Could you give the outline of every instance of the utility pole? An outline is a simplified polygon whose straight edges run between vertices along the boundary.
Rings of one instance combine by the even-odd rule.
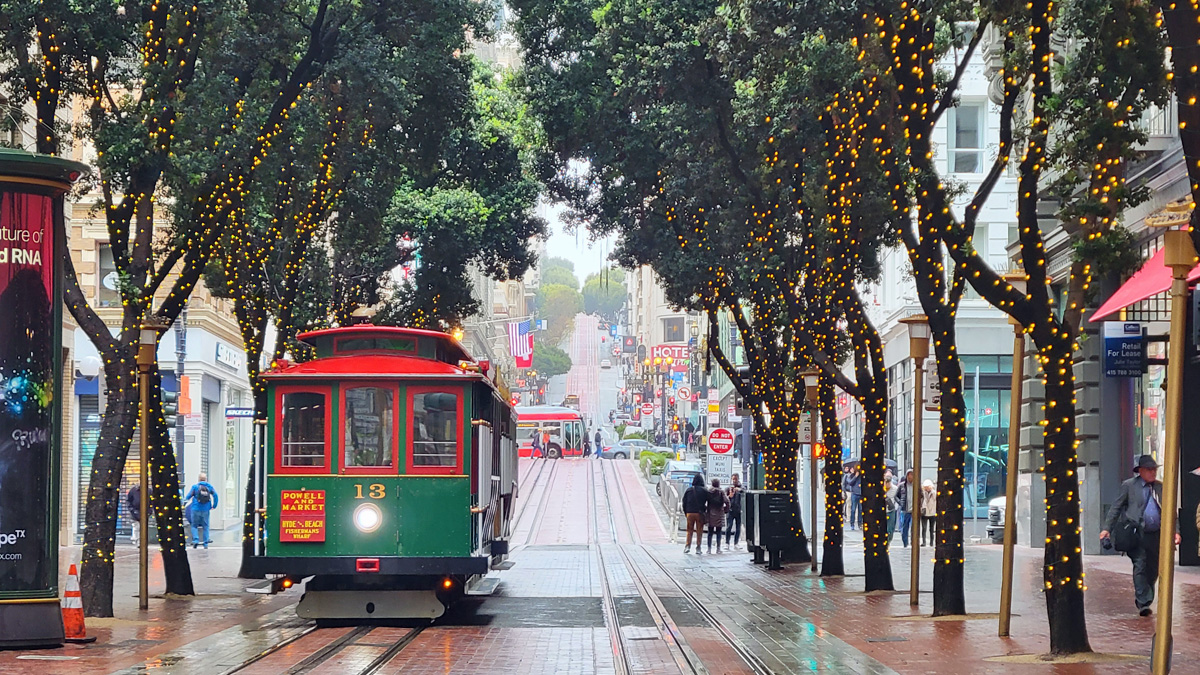
[[[176,351],[176,378],[179,401],[182,402],[186,394],[183,390],[186,357],[187,353],[187,319],[188,315],[187,304],[185,303],[177,320],[175,333]],[[184,460],[185,448],[185,421],[186,417],[183,410],[179,410],[176,415],[174,436],[177,467],[180,484],[184,485],[185,464]]]

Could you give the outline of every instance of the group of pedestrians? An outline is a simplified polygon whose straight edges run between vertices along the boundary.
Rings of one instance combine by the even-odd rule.
[[[702,476],[694,476],[691,487],[686,490],[682,498],[682,506],[687,522],[687,534],[685,553],[691,553],[693,533],[696,539],[696,553],[700,555],[704,530],[707,526],[707,552],[713,553],[714,534],[716,539],[716,553],[722,553],[721,539],[724,532],[726,550],[731,550],[740,546],[743,491],[739,475],[733,474],[731,485],[723,490],[717,477],[711,480],[711,487],[706,488]]]
[[[889,545],[899,530],[903,547],[908,548],[914,515],[918,518],[919,529],[922,546],[935,543],[937,504],[933,480],[923,480],[918,494],[914,495],[913,484],[913,472],[909,469],[903,478],[897,480],[890,469],[885,469],[882,489],[887,511],[887,531]],[[849,530],[861,529],[863,525],[863,477],[857,464],[853,464],[844,472],[842,488],[846,506],[845,521]]]
[[[198,474],[198,482],[192,485],[183,498],[184,518],[190,526],[192,545],[194,549],[202,546],[206,549],[212,541],[210,537],[210,513],[218,504],[217,490],[207,481],[206,473]],[[126,491],[126,506],[132,525],[131,543],[138,547],[142,535],[140,526],[141,520],[141,484],[135,484]]]

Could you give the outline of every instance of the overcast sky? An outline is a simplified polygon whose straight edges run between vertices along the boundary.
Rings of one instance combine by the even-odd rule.
[[[614,240],[610,237],[590,243],[588,233],[581,228],[573,233],[567,232],[560,216],[562,208],[554,204],[543,204],[539,211],[549,224],[551,234],[547,244],[547,255],[565,258],[574,262],[576,275],[581,283],[588,275],[601,270],[612,251]]]

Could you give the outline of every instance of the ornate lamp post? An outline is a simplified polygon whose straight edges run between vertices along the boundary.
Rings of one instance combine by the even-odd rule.
[[[149,459],[151,419],[149,415],[151,379],[157,360],[157,347],[159,336],[168,327],[152,316],[141,325],[139,336],[139,344],[136,360],[140,393],[140,413],[139,417],[140,437],[140,507],[139,568],[139,609],[144,610],[148,609],[148,531],[150,482]]]
[[[1001,598],[998,636],[1007,637],[1010,633],[1015,537],[1015,500],[1019,462],[1019,434],[1021,422],[1021,409],[1024,363],[1024,327],[1010,315],[1009,322],[1014,328],[1014,339],[1010,401],[1010,423],[1009,427],[1006,484]],[[1006,281],[1023,295],[1026,291],[1027,281],[1024,273],[1010,273],[1005,275]]]
[[[811,549],[811,569],[814,573],[817,569],[817,533],[818,475],[817,438],[819,399],[819,370],[807,370],[801,373],[805,384],[805,401],[809,416],[810,478],[810,526],[809,538]]]
[[[928,322],[928,317],[923,314],[917,314],[899,320],[907,326],[910,342],[910,357],[913,362],[913,394],[914,398],[912,483],[908,486],[909,492],[909,504],[913,511],[912,526],[912,554],[910,574],[910,605],[915,606],[919,605],[920,532],[921,468],[922,463],[921,452],[923,408],[923,365],[929,351],[930,328]]]
[[[1177,529],[1177,510],[1179,483],[1180,441],[1186,337],[1186,325],[1188,306],[1188,274],[1196,263],[1196,253],[1189,232],[1182,230],[1170,230],[1164,233],[1165,263],[1172,270],[1170,331],[1168,359],[1168,383],[1166,401],[1166,433],[1162,462],[1163,502],[1159,543],[1159,592],[1152,658],[1152,672],[1156,675],[1165,675],[1169,672],[1172,642],[1171,632],[1175,551],[1174,535]]]

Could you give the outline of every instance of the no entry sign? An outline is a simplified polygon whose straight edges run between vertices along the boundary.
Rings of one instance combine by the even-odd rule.
[[[722,428],[718,428],[711,431],[708,440],[708,447],[713,453],[724,454],[731,452],[734,446],[734,433],[728,429]]]
[[[641,413],[644,415],[653,415],[654,411],[654,406],[651,402],[646,402],[641,405]]]

